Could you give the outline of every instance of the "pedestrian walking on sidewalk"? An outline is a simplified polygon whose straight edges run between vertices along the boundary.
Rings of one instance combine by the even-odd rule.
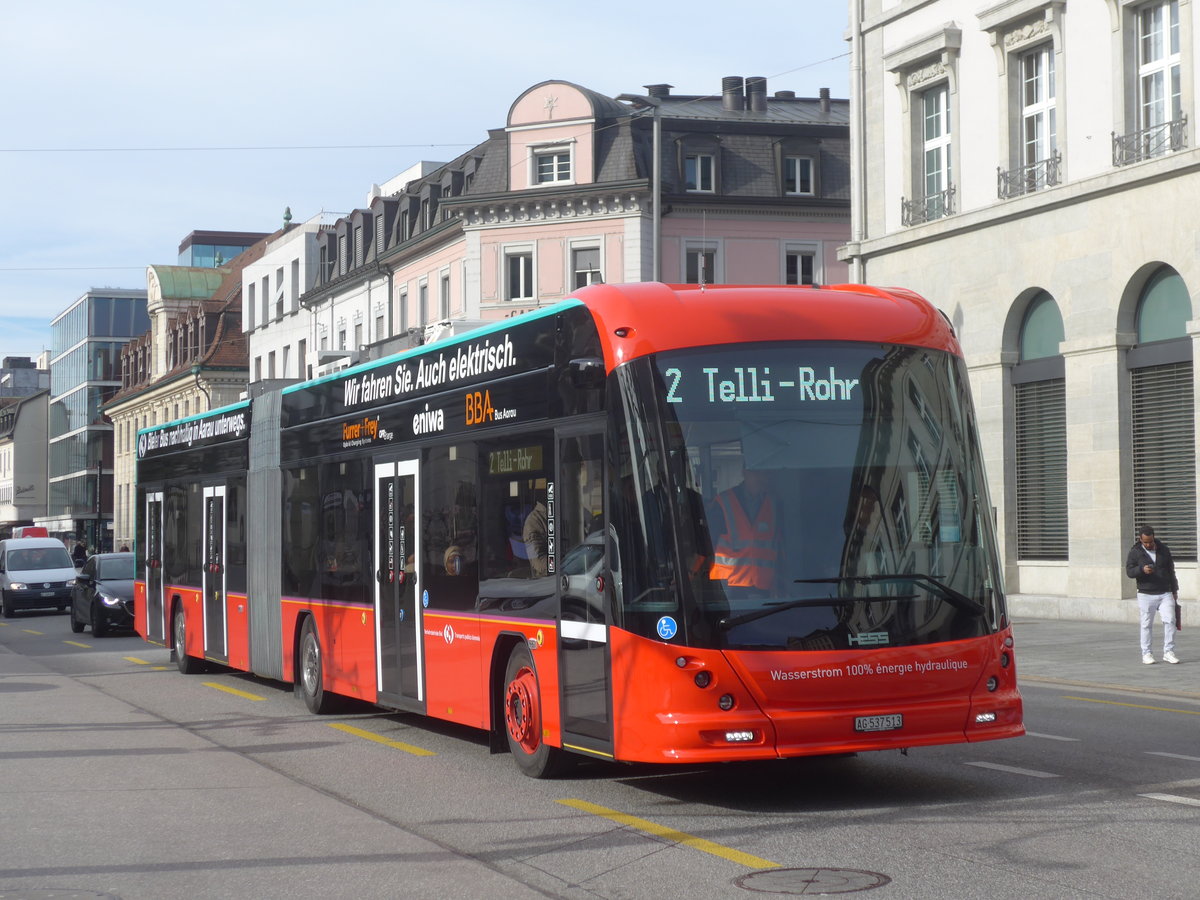
[[[1174,651],[1175,633],[1175,607],[1178,597],[1178,585],[1173,557],[1166,544],[1156,539],[1152,527],[1143,524],[1138,533],[1138,540],[1129,550],[1125,564],[1126,574],[1137,581],[1137,596],[1140,614],[1140,640],[1143,664],[1152,664],[1156,661],[1152,653],[1152,628],[1156,610],[1163,622],[1163,661],[1173,664],[1180,662]]]

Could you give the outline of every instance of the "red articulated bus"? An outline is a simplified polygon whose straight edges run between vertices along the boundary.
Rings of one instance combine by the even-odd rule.
[[[138,432],[137,628],[146,640],[170,646],[184,673],[216,663],[293,684],[312,712],[329,712],[345,697],[481,728],[531,776],[547,776],[578,756],[627,762],[702,763],[855,752],[1013,737],[1024,733],[1011,634],[965,367],[951,325],[933,306],[911,292],[845,285],[826,288],[642,284],[586,286],[561,303],[219,410]]]

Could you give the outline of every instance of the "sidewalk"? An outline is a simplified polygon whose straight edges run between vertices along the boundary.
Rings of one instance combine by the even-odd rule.
[[[1013,622],[1018,683],[1056,683],[1166,695],[1200,700],[1200,626],[1186,626],[1176,636],[1176,652],[1181,664],[1169,665],[1161,661],[1162,627],[1156,618],[1152,648],[1156,661],[1154,665],[1142,664],[1137,624],[1096,622],[1061,619],[1052,620],[1015,616]]]

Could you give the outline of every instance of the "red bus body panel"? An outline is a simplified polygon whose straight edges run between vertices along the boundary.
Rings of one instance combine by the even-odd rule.
[[[248,604],[247,595],[230,593],[226,597],[227,658],[229,666],[242,670],[250,670],[249,648],[250,642]]]
[[[693,763],[830,754],[1004,738],[1023,735],[1022,708],[1011,651],[1007,668],[999,663],[1010,631],[972,640],[869,651],[726,651],[685,648],[645,639],[611,627],[613,684],[627,687],[617,702],[616,757],[628,761]],[[893,731],[856,732],[856,717],[902,714],[904,726]],[[730,732],[754,732],[751,740],[733,742],[725,737]],[[734,708],[724,712],[717,703],[724,694],[733,696]],[[705,687],[697,687],[696,674],[707,669],[711,682]],[[974,724],[978,713],[994,713],[995,722]],[[996,691],[987,690],[988,678],[997,677]]]
[[[944,350],[961,357],[962,352],[949,321],[929,303],[912,292],[899,289],[881,289],[860,285],[841,285],[816,288],[743,285],[698,286],[640,283],[620,285],[594,285],[577,292],[595,317],[604,346],[606,368],[610,373],[616,366],[640,356],[684,348],[730,342],[777,340],[858,341],[904,344]],[[738,294],[732,302],[729,293]]]

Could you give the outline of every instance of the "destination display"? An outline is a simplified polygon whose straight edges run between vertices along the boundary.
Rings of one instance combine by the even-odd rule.
[[[248,439],[250,427],[250,411],[248,403],[242,403],[210,414],[139,432],[137,439],[137,459],[144,460],[181,451]]]
[[[665,403],[687,407],[693,413],[702,413],[705,407],[725,411],[740,405],[797,409],[821,407],[844,411],[862,408],[864,374],[867,380],[884,357],[879,347],[868,345],[835,345],[793,344],[789,346],[756,345],[742,349],[696,350],[666,355],[658,359]]]

